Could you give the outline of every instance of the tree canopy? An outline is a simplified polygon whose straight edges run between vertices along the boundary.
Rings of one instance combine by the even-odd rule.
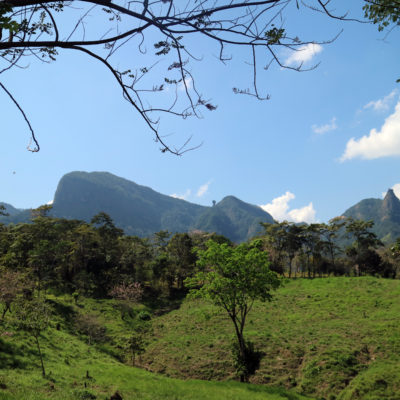
[[[363,9],[365,13],[365,17],[372,21],[374,24],[378,24],[379,31],[381,31],[393,24],[396,26],[400,24],[400,2],[397,0],[366,0]]]
[[[186,284],[192,288],[191,295],[201,297],[224,309],[232,321],[235,331],[239,353],[240,379],[245,380],[249,372],[249,357],[254,353],[244,338],[244,330],[247,317],[253,306],[255,300],[266,301],[272,299],[271,290],[279,287],[280,281],[275,272],[269,269],[268,255],[260,249],[261,241],[255,241],[251,243],[244,243],[234,247],[230,246],[226,243],[219,244],[211,240],[207,242],[207,250],[199,250],[199,259],[197,264],[201,269],[195,276],[186,280]]]

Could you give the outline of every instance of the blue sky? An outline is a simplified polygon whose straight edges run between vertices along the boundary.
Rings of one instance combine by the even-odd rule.
[[[251,69],[246,62],[249,54],[242,50],[226,49],[234,58],[225,65],[217,61],[218,47],[206,40],[191,39],[187,42],[202,60],[191,67],[197,87],[218,106],[216,111],[204,113],[204,118],[181,120],[167,117],[161,121],[161,127],[168,135],[168,141],[177,146],[191,136],[193,145],[202,144],[199,148],[180,157],[161,153],[150,132],[141,119],[122,97],[120,90],[104,67],[82,55],[67,50],[60,52],[56,62],[45,64],[33,59],[26,62],[26,69],[13,69],[1,75],[0,79],[13,93],[29,116],[41,146],[41,152],[31,153],[25,149],[29,143],[29,132],[18,111],[5,94],[0,92],[1,116],[0,178],[1,184],[0,200],[21,208],[35,207],[52,200],[59,180],[64,174],[74,170],[91,171],[107,171],[169,195],[175,195],[206,206],[228,195],[234,195],[247,202],[263,206],[277,219],[325,221],[341,213],[363,198],[378,197],[391,186],[400,193],[400,124],[399,57],[400,43],[397,29],[386,37],[373,25],[339,21],[305,10],[288,12],[286,24],[290,30],[306,40],[322,41],[331,39],[343,28],[343,32],[333,43],[309,46],[294,54],[282,48],[280,58],[293,66],[302,61],[306,67],[321,63],[314,71],[300,73],[282,69],[276,65],[259,74],[259,89],[272,97],[267,101],[260,101],[248,96],[234,95],[232,87],[248,87],[251,82]],[[121,50],[113,60],[117,65],[138,68],[146,63],[133,45]],[[352,2],[351,15],[360,16],[363,1]]]

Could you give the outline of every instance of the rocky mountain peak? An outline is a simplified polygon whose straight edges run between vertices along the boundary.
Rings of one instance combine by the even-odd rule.
[[[382,215],[384,219],[388,218],[397,222],[400,222],[400,201],[396,196],[393,190],[394,189],[389,189],[386,194],[384,200],[383,200],[381,209],[382,211]]]

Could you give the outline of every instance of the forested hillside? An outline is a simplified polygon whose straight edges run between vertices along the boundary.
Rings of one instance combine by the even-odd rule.
[[[104,399],[119,391],[126,398],[134,397],[146,399],[177,398],[188,399],[205,398],[252,399],[259,395],[267,399],[301,399],[301,395],[321,399],[390,399],[400,395],[398,385],[400,334],[398,320],[399,275],[400,241],[386,249],[371,230],[372,223],[340,218],[329,224],[298,225],[287,223],[263,224],[263,233],[247,243],[236,245],[221,235],[196,231],[189,234],[160,231],[147,238],[125,235],[105,212],[97,214],[90,222],[49,217],[50,207],[41,207],[32,212],[32,222],[0,226],[0,349],[4,355],[0,362],[0,399],[19,399],[23,390],[27,399]],[[187,383],[160,378],[132,369],[132,364],[170,377],[247,381],[267,387]],[[340,249],[333,239],[345,233],[351,242],[349,247]],[[203,293],[201,301],[195,297]]]

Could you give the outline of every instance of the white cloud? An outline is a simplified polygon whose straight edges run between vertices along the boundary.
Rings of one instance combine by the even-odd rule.
[[[323,50],[323,48],[320,44],[309,43],[309,44],[301,46],[296,50],[292,52],[290,56],[286,59],[285,64],[288,65],[299,65],[311,60],[314,56],[315,55],[319,53]]]
[[[372,129],[369,135],[366,135],[359,139],[351,138],[348,142],[345,150],[340,160],[343,161],[355,158],[370,159],[392,156],[400,156],[400,100],[396,105],[394,113],[387,118],[379,131]]]
[[[326,133],[337,129],[336,118],[335,116],[334,118],[332,118],[330,122],[326,124],[322,125],[319,126],[314,124],[312,127],[313,132],[321,135]]]
[[[189,189],[187,189],[185,193],[180,195],[178,194],[172,194],[170,195],[171,197],[183,200],[186,200],[191,194],[191,190]]]
[[[394,185],[393,186],[392,188],[397,198],[398,197],[400,200],[400,183],[398,183]]]
[[[188,90],[191,89],[192,85],[192,78],[188,77],[186,78],[185,79],[185,84],[184,85],[183,81],[179,83],[178,88],[179,90],[184,91],[185,91],[185,85],[186,83],[186,87]]]
[[[290,220],[294,222],[304,222],[311,223],[316,221],[316,211],[313,207],[313,203],[311,201],[308,205],[298,209],[294,209],[289,212],[289,216],[288,220]]]
[[[264,205],[259,206],[264,210],[271,214],[274,219],[280,221],[286,220],[298,223],[303,222],[311,223],[316,221],[316,212],[311,201],[307,206],[297,209],[293,209],[289,211],[289,202],[296,197],[292,192],[287,191],[285,194],[272,200],[272,202]]]
[[[209,186],[211,183],[211,181],[208,182],[204,184],[205,185],[200,186],[197,192],[197,197],[201,197],[205,195],[207,192],[209,188]]]
[[[55,200],[51,200],[45,204],[49,205],[53,205],[54,201]]]
[[[394,89],[390,94],[381,99],[367,103],[363,108],[366,109],[372,108],[375,111],[386,111],[389,109],[391,102],[397,94],[398,93],[397,89]]]
[[[398,197],[400,200],[400,183],[398,183],[394,185],[393,184],[392,188],[397,198]],[[387,192],[385,191],[386,192],[382,192],[382,198],[384,198],[386,196]]]
[[[285,219],[287,215],[287,212],[289,208],[288,202],[296,197],[294,194],[288,191],[285,194],[272,200],[272,202],[264,205],[260,206],[263,210],[271,214],[275,220],[281,221]]]

